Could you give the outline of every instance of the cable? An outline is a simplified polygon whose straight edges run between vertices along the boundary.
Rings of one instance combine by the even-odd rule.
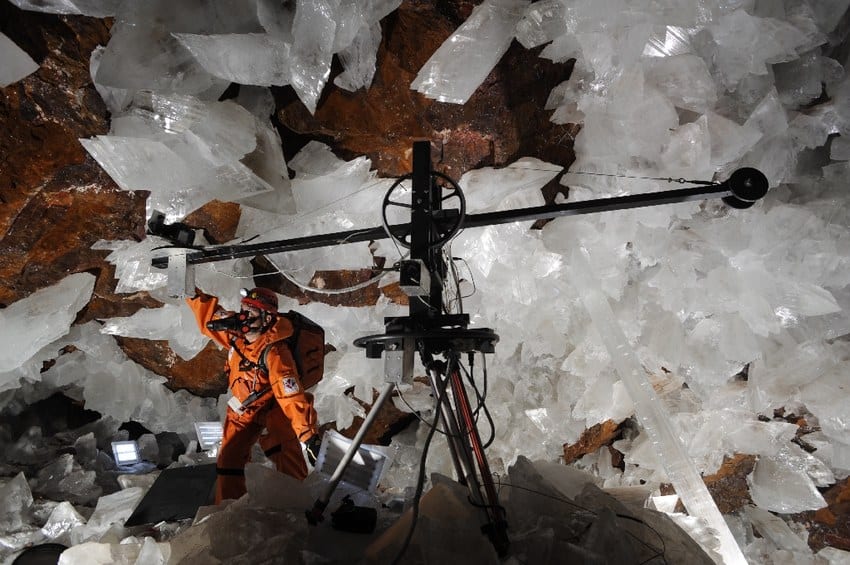
[[[475,423],[477,426],[477,414],[482,408],[487,419],[490,429],[490,436],[488,440],[482,444],[482,449],[488,448],[495,441],[495,426],[493,418],[486,405],[486,387],[484,396],[481,394],[477,387],[471,374],[455,355],[455,359],[457,364],[463,371],[470,383],[476,395],[478,405],[472,414]],[[485,384],[486,382],[486,371],[485,373]]]
[[[414,410],[412,406],[408,403],[401,392],[399,387],[396,387],[396,391],[402,401],[411,411],[411,412],[419,421],[427,426],[431,427],[433,425],[419,415],[418,411]],[[459,437],[461,436],[456,436],[448,431],[437,428],[436,432],[441,434],[448,438],[451,437]]]
[[[690,184],[696,184],[709,186],[722,184],[714,181],[692,180],[686,179],[682,177],[677,178],[669,177],[657,177],[617,174],[592,172],[586,171],[571,171],[567,170],[563,174],[570,174],[594,176],[598,176],[644,180],[652,180],[665,181],[669,183]]]
[[[456,257],[458,258],[453,257],[452,260],[458,260],[463,262],[466,267],[468,273],[470,277],[470,282],[473,287],[471,292],[467,295],[462,296],[462,298],[468,298],[474,295],[477,290],[477,287],[474,280],[474,274],[468,264],[466,260],[461,257]],[[461,281],[464,279],[460,279]]]
[[[423,447],[420,463],[419,473],[413,502],[411,526],[407,534],[400,550],[392,562],[392,565],[398,565],[402,557],[406,551],[412,539],[415,530],[419,515],[419,505],[424,487],[424,477],[428,451],[435,432],[437,428],[437,423],[440,417],[440,408],[445,398],[446,387],[444,385],[436,402],[434,420],[430,428]]]
[[[446,314],[451,314],[453,310],[453,304],[455,305],[457,314],[463,313],[463,308],[458,276],[454,263],[451,259],[450,242],[442,251],[444,264],[446,264],[454,286],[454,296],[450,296],[450,287],[446,284],[443,289],[444,299],[444,309]]]
[[[346,294],[357,291],[370,286],[384,277],[387,273],[383,272],[363,282],[347,287],[340,289],[322,289],[301,283],[288,273],[279,269],[278,272],[291,283],[303,290],[314,293],[328,295],[337,295]]]
[[[686,179],[682,177],[677,178],[669,177],[658,177],[618,174],[593,172],[587,171],[576,171],[564,170],[563,174],[570,174],[594,176],[601,176],[619,178],[624,178],[642,180],[652,180],[665,181],[669,183],[673,183],[686,184],[686,183],[710,186],[723,184],[715,181],[695,180]],[[548,172],[561,172],[543,168],[533,167],[516,167],[510,164],[508,168],[512,168],[520,170],[528,170]]]
[[[246,279],[264,276],[281,275],[293,284],[303,290],[315,293],[329,295],[336,295],[350,293],[367,287],[384,277],[387,273],[383,272],[367,280],[345,288],[339,289],[322,289],[304,284],[298,281],[287,272],[281,269],[275,269],[270,272],[248,275],[238,275],[224,272],[217,269],[211,264],[210,269],[217,274],[232,278],[241,279]]]

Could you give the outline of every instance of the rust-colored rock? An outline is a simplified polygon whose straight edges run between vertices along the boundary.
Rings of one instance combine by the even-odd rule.
[[[208,203],[186,216],[181,222],[195,229],[202,229],[205,237],[210,244],[223,244],[234,239],[240,216],[240,206],[234,203],[215,200]]]
[[[405,428],[417,418],[414,414],[401,411],[390,401],[386,401],[377,414],[371,427],[364,436],[363,443],[375,445],[388,445],[392,436]],[[351,440],[361,427],[365,419],[356,415],[351,426],[343,430],[336,430]],[[369,413],[371,405],[355,398],[360,405]],[[325,429],[337,429],[332,423],[322,427]],[[376,401],[379,394],[375,391],[372,402]]]
[[[793,516],[795,521],[806,525],[809,532],[809,544],[814,552],[828,546],[850,552],[850,478],[846,478],[821,491],[828,506],[820,510],[801,513]]]
[[[173,352],[166,341],[118,337],[118,342],[130,358],[158,374],[169,378],[168,386],[172,390],[186,389],[200,396],[217,396],[227,391],[227,378],[224,370],[227,353],[211,342],[193,359],[185,361]]]
[[[753,470],[757,458],[753,455],[743,454],[735,454],[730,457],[724,457],[723,462],[717,472],[703,478],[706,485],[721,512],[725,514],[736,512],[746,505],[752,503],[746,478]]]
[[[609,445],[621,436],[621,426],[612,420],[606,420],[606,421],[595,425],[585,430],[579,440],[573,444],[564,444],[564,463],[569,464],[588,454],[598,451],[602,446]]]
[[[1,29],[41,65],[39,70],[21,81],[0,90],[0,149],[2,161],[0,168],[0,228],[2,235],[2,252],[0,256],[0,304],[10,304],[75,272],[88,271],[98,276],[96,295],[82,318],[90,319],[115,309],[108,305],[114,284],[111,268],[103,261],[104,253],[90,250],[91,245],[100,239],[137,239],[144,234],[144,199],[142,195],[121,191],[93,160],[89,158],[77,139],[108,132],[108,114],[89,77],[88,58],[95,46],[108,40],[108,26],[101,20],[79,17],[58,17],[21,11],[4,2],[0,9]]]
[[[716,473],[702,477],[720,511],[725,514],[737,512],[744,506],[752,503],[745,477],[752,472],[757,456],[746,454],[735,454],[731,457],[726,457]],[[659,490],[662,495],[676,494],[672,484],[666,483],[661,485]],[[680,499],[675,509],[676,512],[687,512]]]

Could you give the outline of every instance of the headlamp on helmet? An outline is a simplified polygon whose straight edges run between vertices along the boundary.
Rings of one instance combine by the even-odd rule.
[[[278,299],[276,293],[269,289],[261,287],[257,287],[250,290],[244,289],[239,290],[242,297],[241,304],[253,307],[265,312],[276,314],[278,310]]]

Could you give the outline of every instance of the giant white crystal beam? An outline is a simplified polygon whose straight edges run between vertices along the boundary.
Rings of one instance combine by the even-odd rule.
[[[195,330],[195,319],[187,305],[181,301],[178,305],[168,304],[160,308],[152,309],[145,308],[128,317],[117,317],[106,320],[100,333],[153,340],[168,340],[171,349],[182,358],[187,360],[196,356],[205,346],[208,340]]]
[[[0,33],[0,88],[3,88],[26,77],[40,68],[26,52],[21,49],[10,39],[2,33]]]
[[[209,35],[174,33],[174,37],[188,50],[204,70],[217,77],[241,84],[263,86],[284,86],[290,83],[290,44],[269,34],[231,34]]]
[[[523,16],[525,7],[531,2],[525,0],[488,0],[473,10],[469,17],[437,50],[420,70],[410,87],[430,98],[443,102],[464,104],[488,75],[507,50],[514,36],[516,25]]]
[[[77,273],[67,277],[56,285],[40,290],[0,311],[0,342],[3,346],[0,350],[0,372],[11,371],[24,363],[44,346],[67,333],[78,312],[89,302],[94,287],[95,277],[88,273]]]
[[[720,543],[719,552],[724,564],[747,564],[746,560],[717,506],[672,426],[670,417],[664,405],[658,398],[638,358],[618,322],[591,269],[586,250],[582,248],[573,252],[571,258],[570,277],[611,357],[615,368],[634,403],[636,416],[650,439],[669,479],[691,515],[702,519],[717,532]]]
[[[292,28],[293,44],[291,63],[291,83],[298,97],[311,113],[315,112],[319,98],[329,77],[335,37],[337,28],[336,18],[340,0],[298,0]]]
[[[95,79],[96,83],[106,87],[133,90],[154,90],[162,92],[191,94],[201,96],[207,99],[217,99],[228,85],[227,81],[212,76],[199,65],[191,54],[172,36],[170,31],[157,28],[116,23],[113,27],[111,38],[102,55]]]

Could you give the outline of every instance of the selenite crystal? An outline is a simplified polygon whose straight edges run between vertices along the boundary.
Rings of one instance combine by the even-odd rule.
[[[420,70],[410,87],[430,98],[445,102],[464,104],[474,92],[506,51],[513,39],[515,27],[529,2],[525,0],[487,0],[475,8],[467,20],[431,57]]]
[[[26,77],[40,68],[26,52],[21,49],[10,39],[4,34],[0,32],[0,88],[3,88]]]

